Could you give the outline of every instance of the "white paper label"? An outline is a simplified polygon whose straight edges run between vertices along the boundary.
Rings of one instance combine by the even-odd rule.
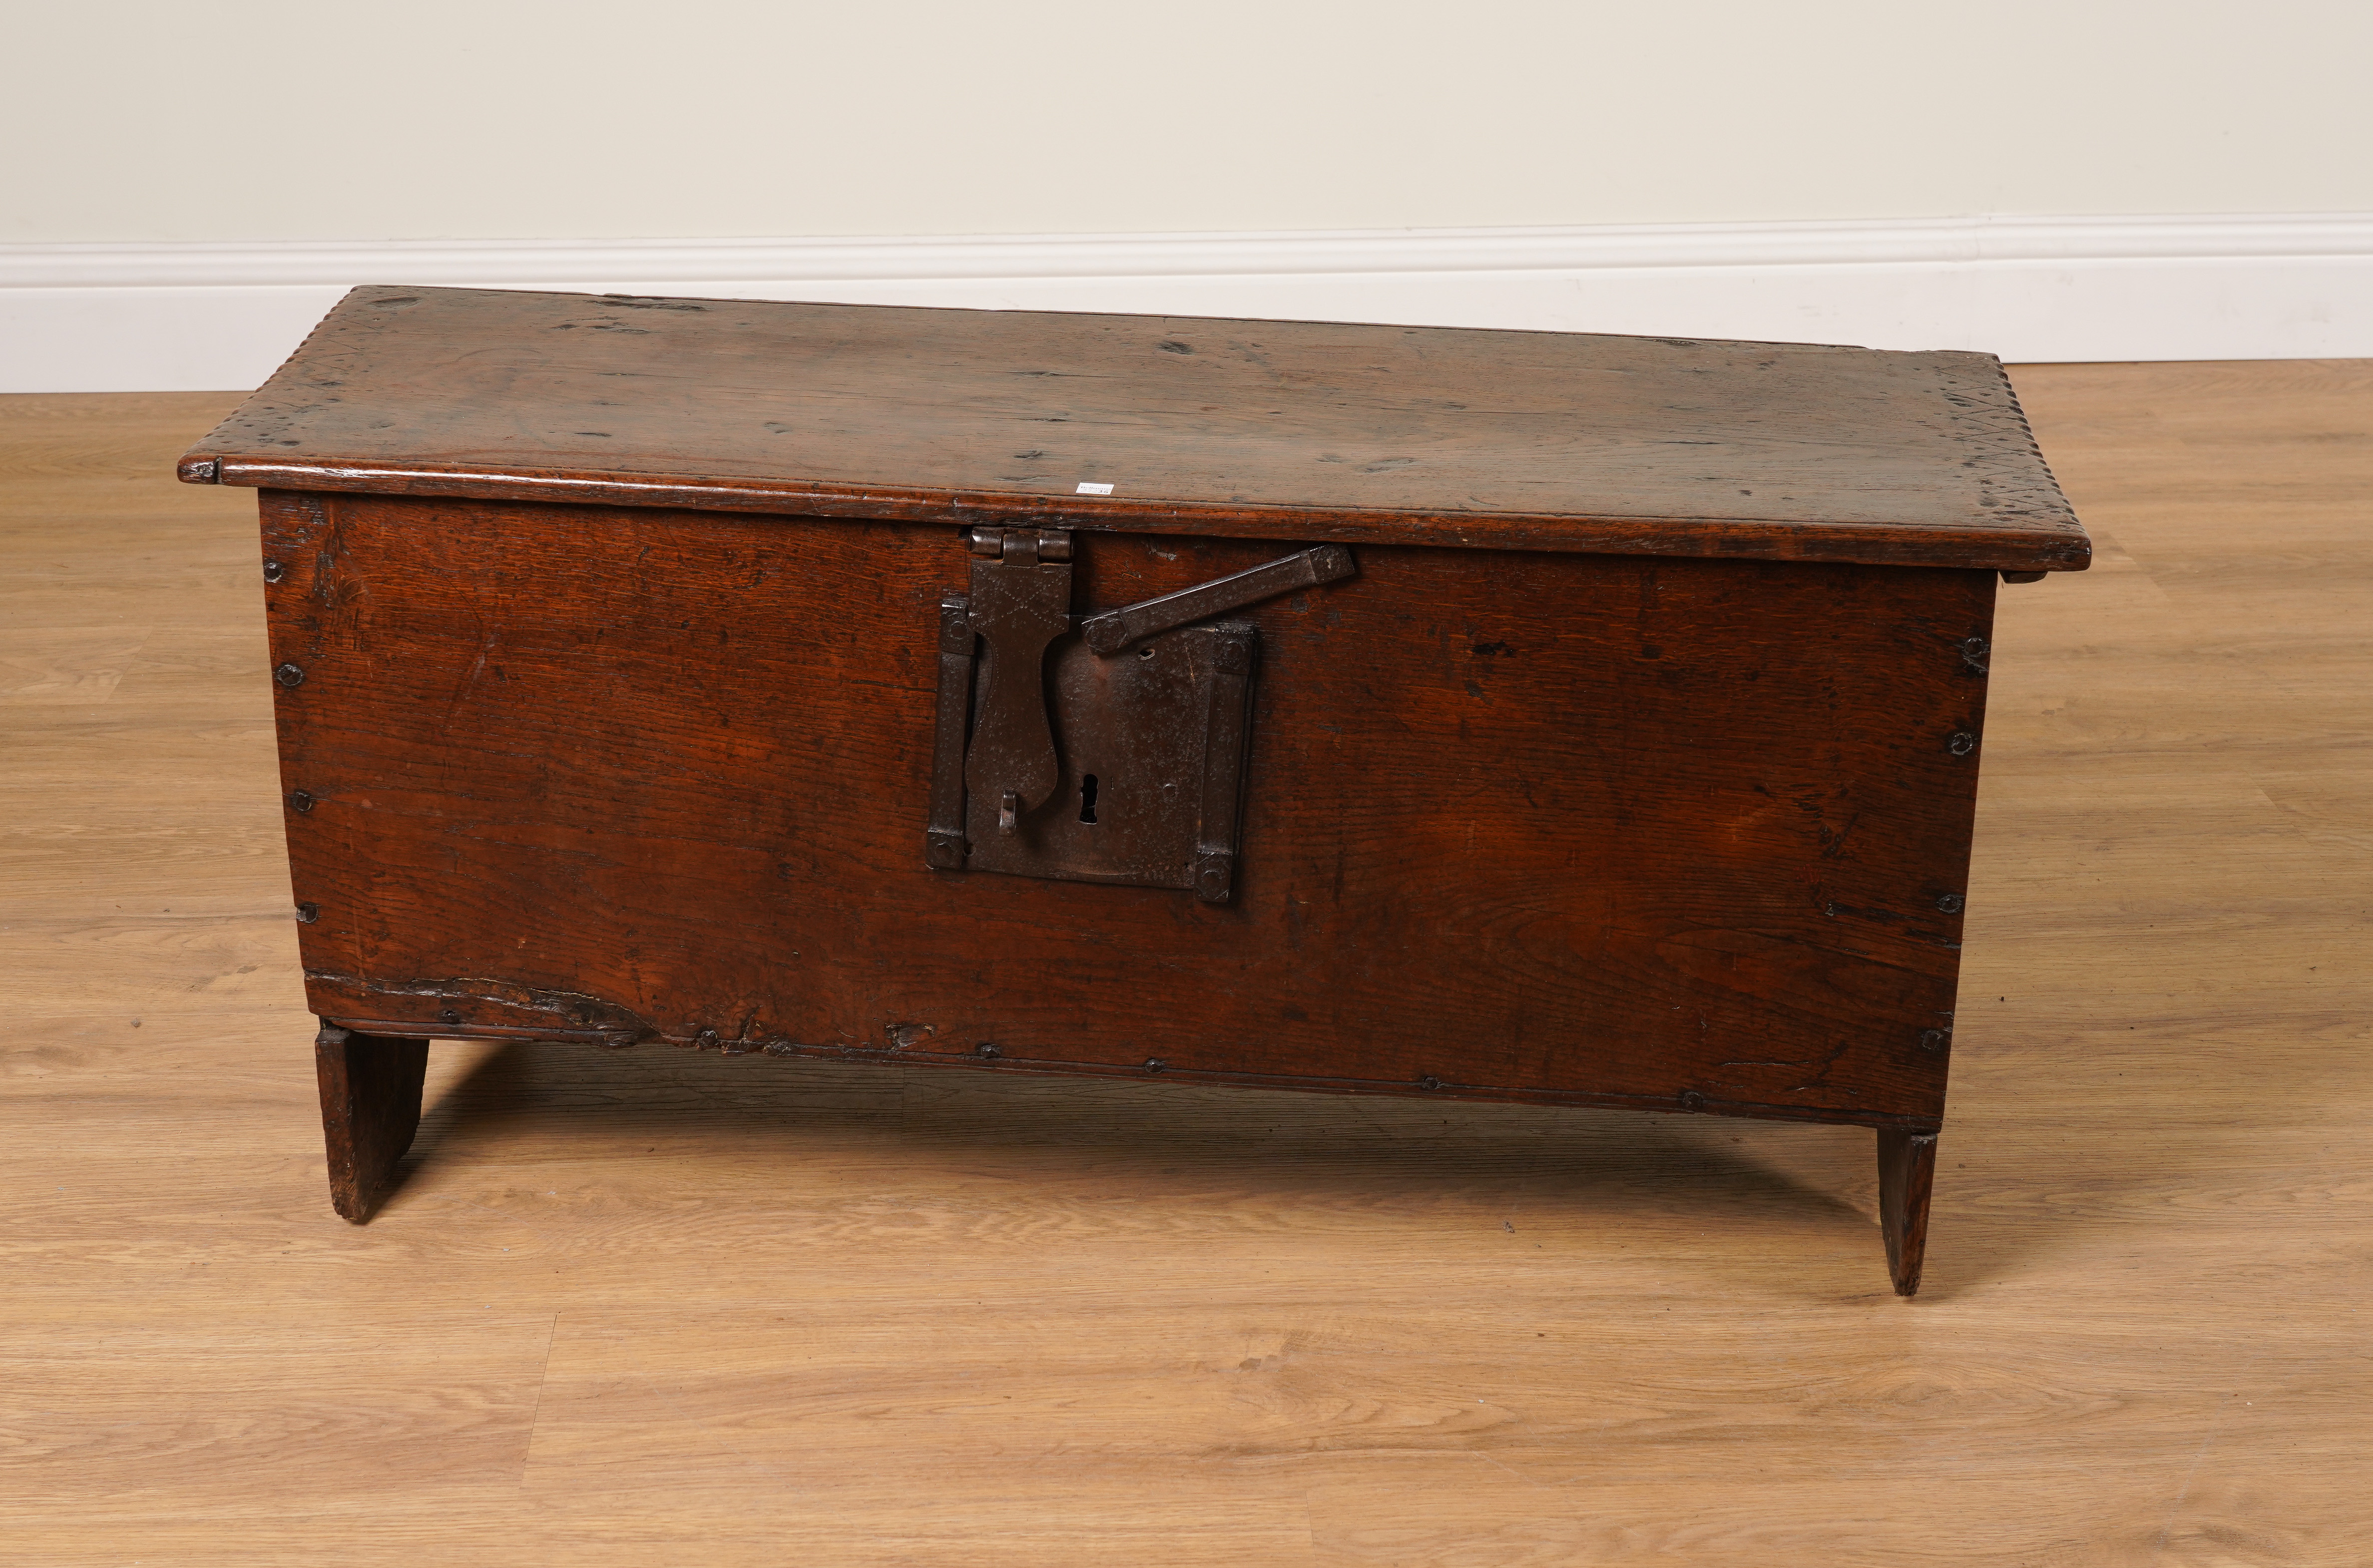
[[[1081,482],[1078,484],[1076,493],[1083,495],[1110,496],[1114,490],[1114,485],[1109,483]]]

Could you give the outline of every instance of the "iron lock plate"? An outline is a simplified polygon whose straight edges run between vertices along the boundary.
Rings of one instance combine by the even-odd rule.
[[[1224,904],[1233,895],[1259,636],[1250,622],[1210,619],[1268,597],[1347,578],[1356,569],[1348,550],[1329,545],[1124,609],[1080,618],[1069,615],[1070,536],[1041,531],[975,529],[971,592],[941,601],[940,681],[926,862],[938,871],[987,871],[1055,879],[1193,890],[1201,901]]]

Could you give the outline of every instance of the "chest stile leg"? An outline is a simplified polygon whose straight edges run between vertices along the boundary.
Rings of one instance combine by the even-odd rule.
[[[1937,1136],[1935,1132],[1916,1133],[1883,1127],[1877,1130],[1880,1218],[1891,1277],[1898,1294],[1910,1297],[1918,1291],[1923,1269],[1935,1163]]]
[[[353,1223],[364,1223],[393,1188],[396,1166],[412,1143],[419,1123],[428,1041],[364,1035],[324,1024],[316,1038],[317,1068],[331,1194],[337,1214]]]

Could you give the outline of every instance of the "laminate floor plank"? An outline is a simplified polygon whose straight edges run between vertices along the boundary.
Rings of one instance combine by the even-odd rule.
[[[405,1181],[367,1228],[330,1214],[286,875],[250,496],[174,484],[170,460],[236,400],[217,394],[0,398],[0,1558],[43,1564],[1243,1564],[1415,1568],[2319,1565],[2373,1562],[2364,1457],[2373,1436],[2373,364],[2297,363],[2033,367],[2015,374],[2043,448],[2098,540],[2095,569],[2002,593],[1950,1103],[1923,1295],[1902,1303],[1885,1286],[1870,1134],[1852,1129],[578,1047],[438,1044]]]

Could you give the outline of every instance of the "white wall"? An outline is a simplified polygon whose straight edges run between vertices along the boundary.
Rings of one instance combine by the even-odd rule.
[[[0,99],[0,145],[9,148],[0,240],[791,236],[1442,228],[2024,214],[2297,213],[2373,210],[2373,6],[2363,0],[120,0],[11,6]]]
[[[896,276],[904,298],[1288,313],[2008,347],[2022,357],[2373,352],[2371,5],[2363,0],[1242,0],[854,3],[850,0],[88,0],[11,7],[0,57],[0,389],[184,384],[262,373],[315,298],[356,280],[403,281],[422,241],[712,240],[725,237],[1220,235],[1236,249],[1140,243],[1115,279],[1068,264],[934,293],[929,263],[844,276],[799,260],[751,274],[718,257],[653,271],[634,249],[495,247],[476,281],[607,280],[854,298]],[[1449,272],[1373,234],[1350,286],[1236,284],[1269,263],[1247,234],[1454,229],[1506,230]],[[1891,244],[1926,271],[1864,275],[1871,223],[1960,218],[1974,236],[2003,214],[2068,220],[2011,256],[1900,222]],[[2119,215],[2157,215],[2193,241],[2125,246]],[[1842,239],[1771,263],[1810,224]],[[1653,276],[1633,264],[1643,231],[1668,252]],[[1537,263],[1541,230],[1566,247],[1558,267]],[[2000,264],[2060,268],[2005,284]]]

